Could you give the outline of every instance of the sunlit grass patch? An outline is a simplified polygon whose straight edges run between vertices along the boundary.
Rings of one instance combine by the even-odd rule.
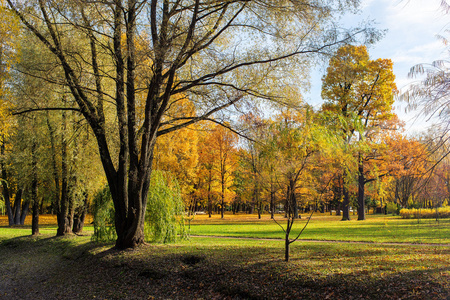
[[[300,238],[305,239],[378,242],[424,243],[450,244],[450,219],[443,219],[438,222],[431,219],[419,220],[406,220],[397,216],[371,215],[364,221],[357,221],[355,217],[350,221],[340,221],[341,217],[337,216],[321,215],[313,215],[310,222]],[[257,219],[256,215],[228,215],[222,220],[218,215],[210,219],[204,215],[195,218],[191,223],[190,231],[192,235],[212,235],[238,237],[271,238],[284,239],[284,232],[268,215],[264,215],[262,219]],[[295,222],[292,232],[293,238],[303,228],[308,220],[304,217]],[[284,217],[279,215],[275,218],[282,226],[285,222]]]

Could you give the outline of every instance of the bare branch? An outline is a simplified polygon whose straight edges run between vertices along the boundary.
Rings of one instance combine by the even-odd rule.
[[[58,108],[54,107],[56,108],[40,108],[28,109],[15,112],[12,112],[11,115],[20,115],[32,112],[41,111],[75,111],[81,113],[82,113],[80,109],[78,108]]]

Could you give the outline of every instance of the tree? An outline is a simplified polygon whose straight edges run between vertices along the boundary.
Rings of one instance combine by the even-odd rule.
[[[181,217],[184,211],[184,204],[181,198],[181,191],[177,181],[170,173],[159,171],[155,171],[155,176],[152,176],[151,185],[154,188],[150,190],[149,201],[153,205],[149,205],[148,210],[146,228],[148,232],[148,239],[157,242],[162,242],[166,243],[175,241],[178,235],[185,237],[184,221]]]
[[[271,139],[267,143],[267,157],[277,162],[274,172],[276,172],[279,184],[283,186],[286,193],[285,209],[287,221],[286,227],[281,226],[274,218],[274,221],[285,231],[285,260],[289,261],[289,252],[290,244],[296,241],[300,236],[303,231],[294,239],[289,238],[295,220],[299,218],[298,209],[299,195],[306,194],[310,195],[315,194],[314,187],[312,187],[314,164],[314,156],[318,155],[321,150],[325,153],[330,153],[331,146],[336,142],[333,132],[323,126],[317,121],[317,117],[311,107],[304,106],[294,111],[283,112],[278,116],[271,129],[273,130]],[[302,190],[308,191],[301,193]]]
[[[155,147],[154,169],[169,172],[175,176],[181,189],[182,197],[186,200],[193,191],[199,156],[198,143],[199,127],[195,124],[181,129],[162,136],[158,138]],[[172,116],[178,115],[178,117],[185,115],[195,116],[195,108],[191,102],[187,99],[176,99],[172,99],[170,111],[167,112]]]
[[[137,246],[144,242],[144,220],[156,138],[209,117],[246,99],[267,98],[276,93],[276,86],[281,86],[292,79],[277,70],[304,62],[307,57],[300,55],[322,52],[353,36],[346,34],[341,38],[330,31],[323,35],[324,24],[339,10],[347,6],[357,6],[358,0],[319,2],[285,1],[275,4],[271,1],[173,1],[81,1],[21,1],[7,0],[8,4],[26,26],[58,60],[65,79],[54,78],[55,81],[66,85],[78,107],[94,133],[114,204],[117,235],[116,247],[121,249]],[[162,121],[167,114],[171,98],[183,94],[194,102],[198,110],[197,115]],[[105,110],[105,101],[113,101],[117,124],[113,133],[117,138],[119,151],[114,153],[109,142]],[[145,93],[144,112],[138,116],[138,93]],[[256,83],[262,84],[261,73],[265,78],[264,84],[272,83],[272,91],[258,90]],[[147,48],[138,50],[136,41],[145,41]],[[141,65],[146,59],[151,64]],[[143,78],[141,86],[137,77]],[[114,87],[108,90],[108,82]]]
[[[96,159],[97,155],[92,134],[89,130],[79,113],[71,109],[73,105],[63,88],[50,82],[39,80],[42,70],[50,73],[54,66],[51,61],[52,58],[46,50],[31,41],[35,39],[34,35],[24,33],[24,37],[20,59],[16,64],[11,82],[14,92],[15,105],[14,119],[21,123],[17,127],[13,142],[15,148],[16,177],[26,179],[22,180],[29,189],[34,184],[27,182],[28,175],[33,173],[33,168],[25,167],[33,157],[32,149],[34,144],[38,167],[36,180],[46,193],[38,193],[36,206],[41,210],[56,212],[58,221],[57,235],[62,235],[74,232],[78,233],[82,231],[88,206],[89,199],[99,187],[104,185],[104,180],[99,176],[102,172]],[[59,104],[67,108],[61,115],[49,110],[41,111],[41,107],[48,105],[55,106]]]
[[[234,133],[223,126],[218,124],[202,139],[201,144],[200,157],[201,167],[200,172],[204,172],[202,176],[207,186],[207,198],[209,214],[211,215],[212,207],[212,197],[213,193],[217,194],[220,198],[221,218],[223,218],[226,204],[232,197],[232,192],[230,189],[233,183],[233,177],[232,177],[236,162],[236,151],[235,147],[238,139]]]
[[[273,132],[270,128],[270,121],[262,119],[256,112],[251,112],[242,117],[242,121],[246,138],[244,141],[244,149],[241,150],[239,155],[241,166],[240,168],[241,176],[246,184],[241,189],[241,193],[250,193],[258,212],[258,218],[261,218],[261,213],[263,209],[263,198],[269,198],[269,207],[272,220],[274,217],[276,193],[279,189],[276,180],[275,166],[279,163],[271,159],[271,152],[266,150],[265,145],[273,136]]]
[[[198,151],[199,156],[196,180],[197,178],[196,187],[196,197],[200,199],[206,199],[206,204],[208,212],[209,217],[212,218],[213,203],[213,199],[217,193],[216,191],[217,181],[216,177],[214,171],[213,173],[216,158],[211,148],[213,144],[210,142],[212,129],[206,124],[202,124],[205,125],[199,133],[199,153]]]
[[[10,74],[10,68],[17,60],[18,54],[20,50],[18,43],[14,43],[14,39],[19,35],[18,19],[6,8],[3,1],[0,2],[0,162],[2,194],[4,200],[10,226],[14,223],[13,211],[11,207],[11,196],[10,185],[8,182],[7,166],[6,161],[7,139],[9,136],[13,123],[10,117],[10,109],[12,105],[11,99],[11,94],[7,84]]]
[[[370,60],[366,46],[354,46],[348,45],[340,48],[330,61],[326,76],[323,77],[322,96],[326,103],[322,106],[326,110],[332,111],[344,120],[342,128],[347,144],[351,143],[356,136],[359,143],[364,142],[372,130],[393,116],[392,107],[396,91],[395,78],[392,68],[392,60],[385,59]],[[364,173],[363,152],[358,150],[358,220],[365,220],[364,186],[365,182]],[[348,187],[344,183],[344,202],[348,204]],[[349,219],[348,206],[344,210],[343,219]],[[348,178],[349,174],[345,174],[344,178]]]

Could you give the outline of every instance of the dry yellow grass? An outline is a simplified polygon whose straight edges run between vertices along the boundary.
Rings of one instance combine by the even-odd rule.
[[[57,225],[57,219],[56,215],[53,215],[48,214],[44,215],[40,215],[39,218],[39,225]],[[0,216],[0,226],[8,226],[8,219],[6,215],[2,215],[4,216]],[[25,220],[25,226],[31,226],[32,218],[31,220],[31,215],[28,215]],[[87,215],[85,220],[85,224],[89,224],[93,222],[93,218],[92,215]]]
[[[409,219],[426,218],[432,219],[437,217],[442,218],[450,218],[450,207],[441,207],[437,209],[414,209],[416,208],[410,209],[401,209],[400,212],[401,217],[405,219]]]

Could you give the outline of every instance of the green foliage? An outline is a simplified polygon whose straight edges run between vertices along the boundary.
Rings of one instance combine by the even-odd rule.
[[[3,198],[4,197],[0,195],[0,211],[3,216],[4,213],[6,208],[5,203]]]
[[[388,214],[399,215],[400,213],[400,208],[398,204],[392,202],[388,202],[390,203],[387,203],[387,212]]]
[[[93,200],[94,229],[94,233],[91,239],[98,242],[108,242],[115,241],[117,237],[115,229],[115,211],[110,191],[108,185],[96,194]]]
[[[441,208],[429,209],[419,209],[415,208],[407,209],[401,209],[400,212],[400,216],[405,219],[415,219],[422,218],[426,219],[441,218],[450,218],[450,207],[439,207]]]
[[[184,211],[184,204],[182,200],[180,188],[176,178],[169,173],[157,170],[152,173],[148,197],[147,211],[145,229],[145,236],[148,241],[168,243],[176,241],[177,236],[186,237],[186,232],[182,215]]]

